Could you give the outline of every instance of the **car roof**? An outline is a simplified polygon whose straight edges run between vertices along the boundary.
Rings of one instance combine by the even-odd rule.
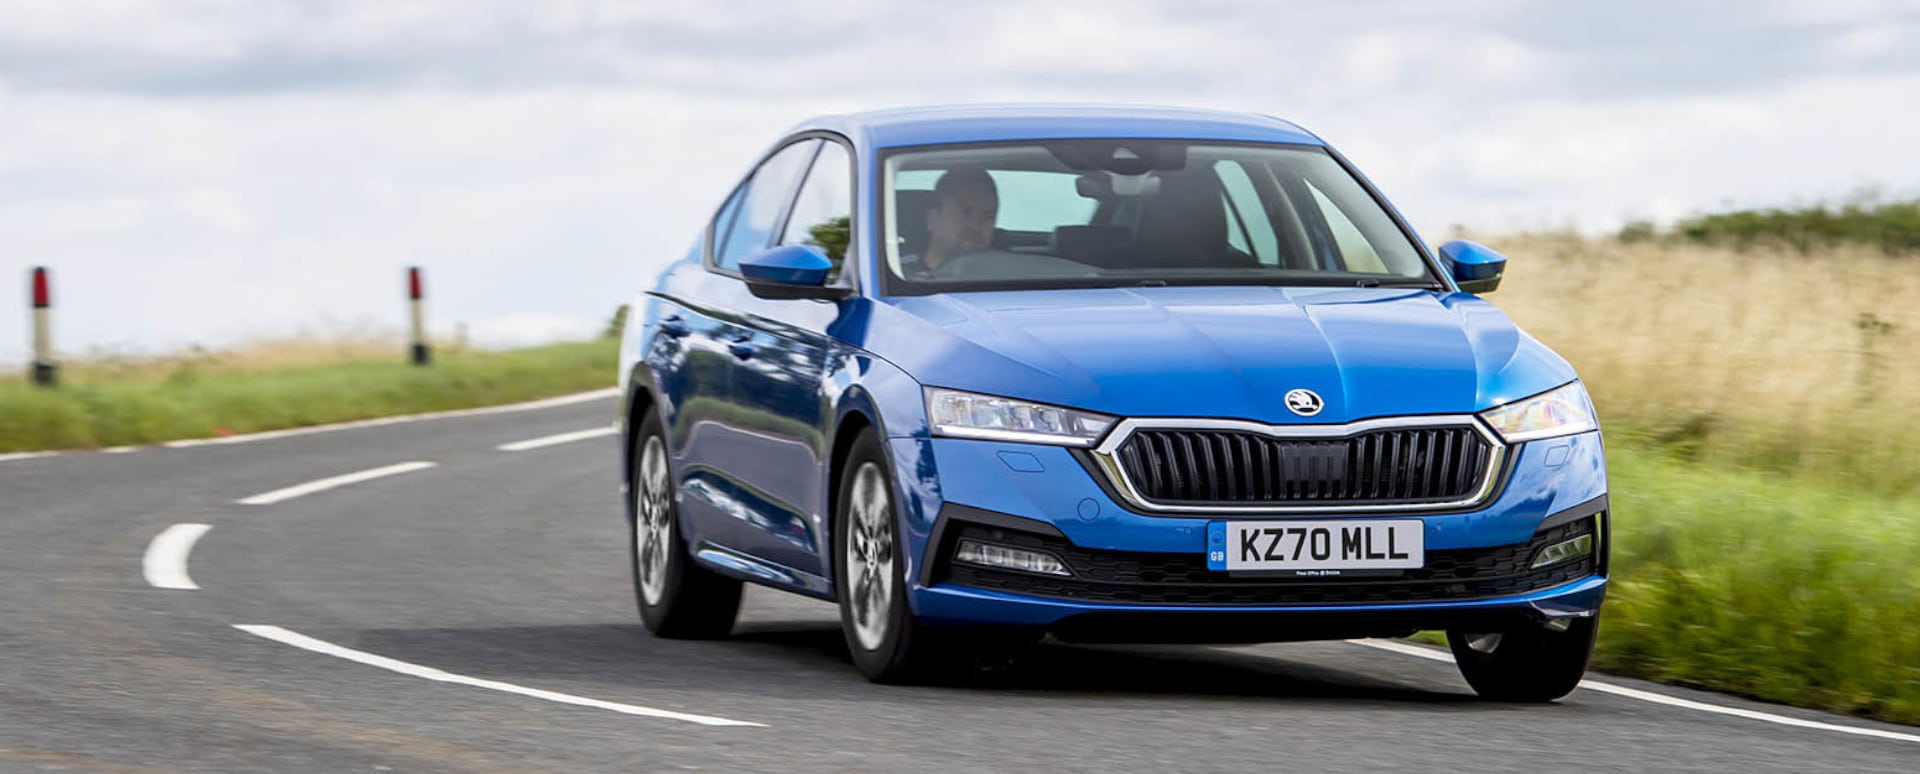
[[[1323,141],[1298,125],[1266,115],[1189,108],[1129,105],[1046,104],[1007,104],[909,107],[815,117],[795,127],[793,131],[835,131],[871,148],[976,142],[1094,137],[1105,138],[1162,138],[1325,145]]]

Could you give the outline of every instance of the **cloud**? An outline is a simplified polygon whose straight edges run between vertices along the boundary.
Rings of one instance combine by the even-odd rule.
[[[1604,230],[1631,216],[1672,216],[1728,202],[1762,203],[1841,194],[1864,183],[1911,187],[1920,167],[1905,138],[1920,136],[1920,13],[1910,4],[1757,2],[1732,15],[1719,7],[1645,2],[1578,4],[1500,0],[1318,4],[1132,0],[1097,3],[765,3],[424,0],[417,2],[122,2],[0,3],[0,322],[0,362],[22,359],[26,335],[5,283],[35,263],[53,265],[61,290],[58,339],[70,351],[98,344],[162,348],[326,321],[399,325],[401,267],[427,266],[435,324],[550,332],[602,320],[660,264],[681,254],[719,198],[781,129],[808,115],[913,103],[1056,100],[1187,104],[1286,115],[1330,139],[1352,158],[1432,237],[1456,222],[1487,229],[1572,225]]]

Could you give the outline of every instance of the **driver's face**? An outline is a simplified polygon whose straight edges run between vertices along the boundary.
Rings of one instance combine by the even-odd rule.
[[[985,249],[991,246],[995,221],[997,216],[997,195],[991,191],[962,189],[942,198],[936,206],[930,209],[927,222],[930,246],[947,255],[958,255]]]

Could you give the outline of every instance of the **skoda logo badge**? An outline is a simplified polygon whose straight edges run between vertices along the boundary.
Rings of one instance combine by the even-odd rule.
[[[1287,408],[1297,415],[1310,417],[1319,414],[1324,406],[1324,400],[1316,393],[1307,389],[1292,389],[1284,397]]]

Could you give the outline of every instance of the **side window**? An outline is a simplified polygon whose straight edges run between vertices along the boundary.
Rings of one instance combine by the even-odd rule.
[[[740,258],[768,247],[778,217],[789,200],[795,181],[811,158],[820,141],[815,138],[788,145],[761,164],[744,190],[745,196],[726,231],[725,237],[716,241],[715,264],[723,270],[737,270]]]
[[[1228,215],[1229,242],[1234,246],[1250,253],[1263,265],[1278,265],[1279,253],[1276,234],[1258,193],[1245,168],[1238,162],[1218,161],[1214,168],[1222,183]]]
[[[838,276],[850,242],[853,193],[849,157],[845,147],[836,142],[824,142],[798,194],[779,244],[806,244],[818,247],[835,263],[834,277]]]

